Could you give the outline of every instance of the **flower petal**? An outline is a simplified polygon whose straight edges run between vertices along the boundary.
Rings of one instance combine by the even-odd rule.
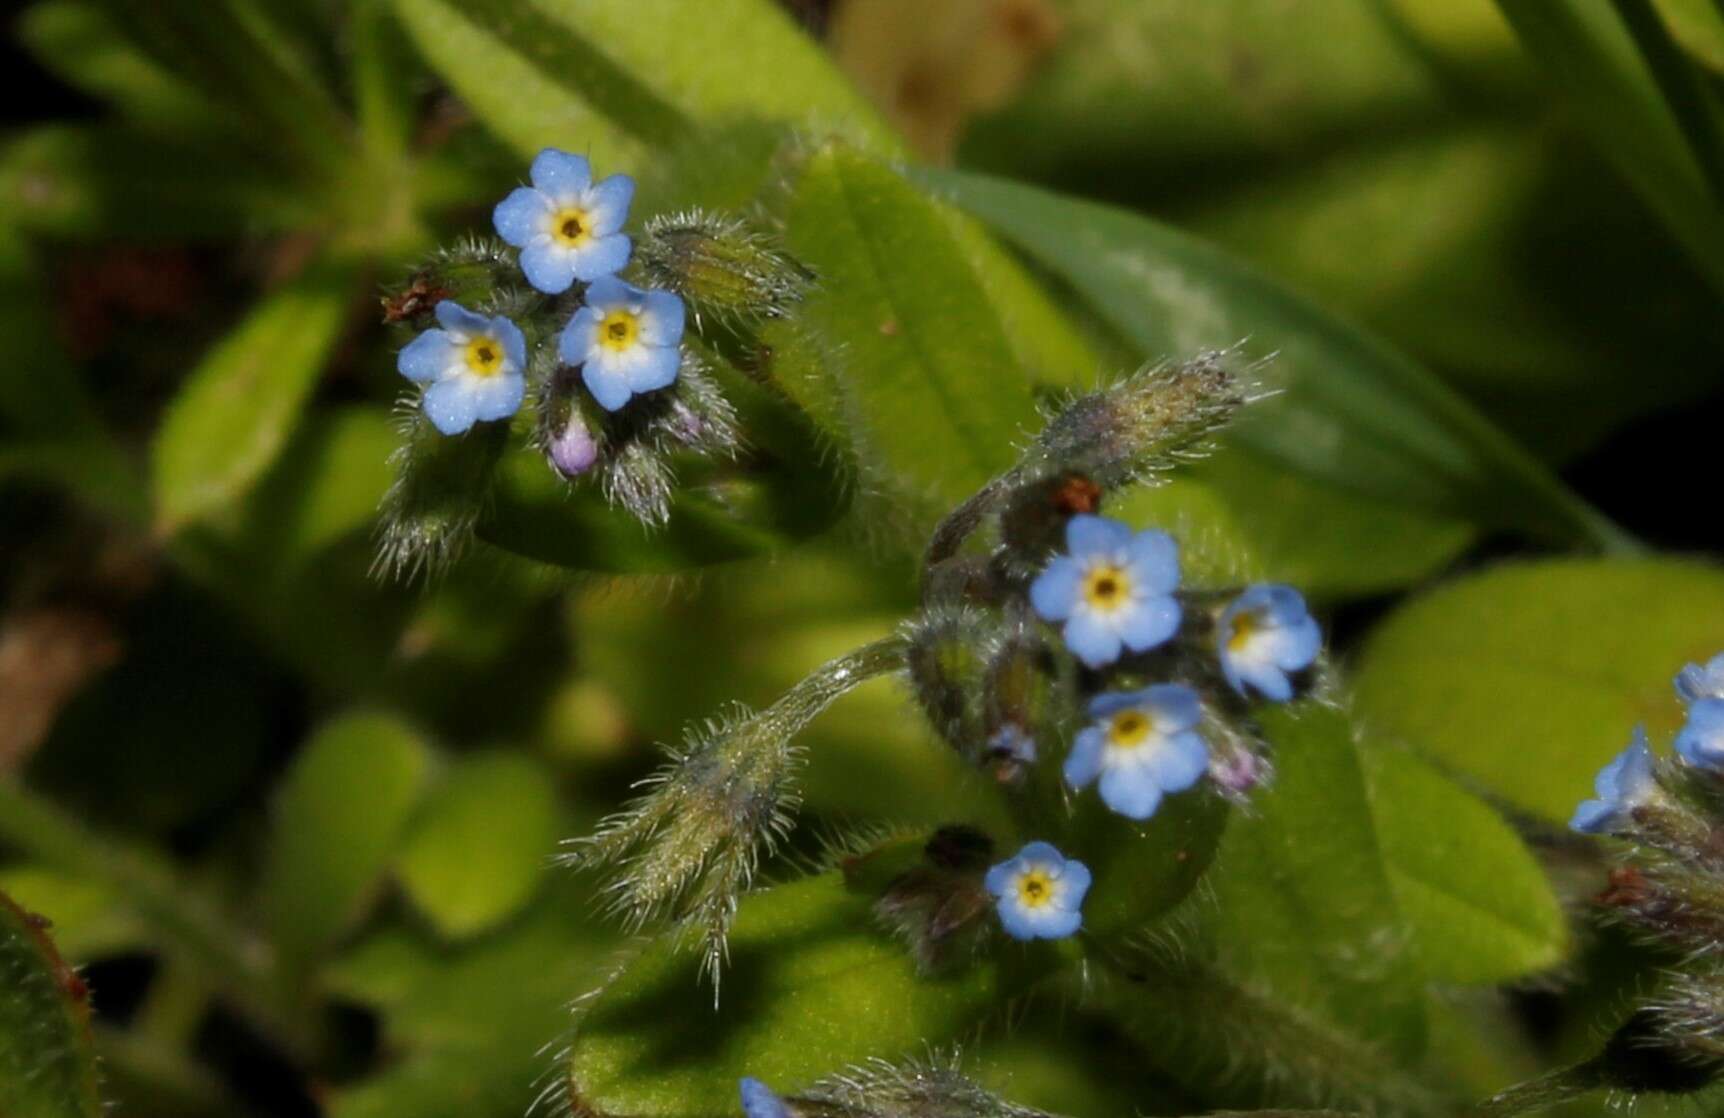
[[[1179,792],[1190,788],[1208,769],[1209,757],[1207,748],[1201,736],[1189,729],[1171,736],[1152,752],[1147,765],[1154,778],[1164,792]]]
[[[593,280],[584,297],[585,305],[603,313],[620,308],[637,309],[636,300],[645,296],[643,292],[613,275],[605,275]]]
[[[437,429],[445,435],[457,435],[469,429],[476,419],[475,377],[463,375],[440,380],[425,391],[423,406],[425,413]]]
[[[1153,816],[1162,798],[1162,790],[1147,768],[1135,765],[1108,769],[1101,774],[1098,790],[1104,803],[1115,812],[1128,818],[1141,821]]]
[[[625,369],[629,387],[638,394],[666,387],[676,380],[681,362],[681,351],[679,346],[654,347],[641,345]]]
[[[571,318],[559,336],[558,349],[559,358],[565,365],[584,365],[597,341],[597,332],[601,317],[599,312],[590,307],[581,307]]]
[[[526,349],[524,335],[518,326],[507,317],[499,316],[492,319],[492,329],[494,334],[502,343],[509,370],[524,373],[526,364]]]
[[[635,181],[627,174],[614,174],[593,184],[586,192],[585,199],[589,222],[595,234],[602,237],[619,231],[626,222],[635,189]]]
[[[398,353],[397,370],[409,380],[421,383],[435,381],[447,375],[452,365],[459,360],[459,345],[442,329],[428,329],[415,338]]]
[[[1087,514],[1078,514],[1069,519],[1066,528],[1067,551],[1075,557],[1116,551],[1125,547],[1131,541],[1131,529],[1121,522],[1109,518]]]
[[[1091,668],[1099,668],[1119,659],[1122,645],[1121,638],[1114,628],[1090,610],[1080,609],[1074,611],[1064,627],[1063,634],[1067,647]]]
[[[1078,733],[1062,767],[1064,777],[1068,785],[1075,789],[1081,789],[1096,779],[1101,770],[1105,745],[1103,732],[1098,728],[1090,727]]]
[[[625,377],[613,372],[597,361],[588,361],[582,367],[582,379],[591,395],[605,410],[614,412],[626,405],[633,395]]]
[[[522,187],[514,190],[494,207],[493,224],[499,237],[509,244],[518,248],[525,246],[536,237],[546,235],[553,210],[548,198],[538,190]]]
[[[574,251],[542,235],[530,241],[520,252],[520,265],[530,285],[538,291],[548,294],[559,294],[569,289],[575,279]]]
[[[1178,601],[1170,596],[1154,596],[1134,604],[1117,615],[1115,626],[1121,640],[1135,652],[1142,652],[1161,644],[1171,638],[1178,630],[1183,615]]]
[[[1045,620],[1054,621],[1063,620],[1070,616],[1078,598],[1083,569],[1077,561],[1067,556],[1060,556],[1053,559],[1048,566],[1032,583],[1029,593],[1031,604],[1037,614]]]
[[[640,335],[643,341],[652,346],[669,346],[678,344],[683,336],[685,325],[685,307],[682,299],[670,291],[652,290],[645,293],[640,325]]]
[[[596,238],[579,248],[571,251],[570,259],[573,275],[583,282],[593,282],[612,275],[627,264],[633,244],[628,236],[618,233]]]
[[[543,192],[554,205],[561,206],[576,203],[591,184],[590,164],[586,158],[554,148],[545,148],[539,152],[531,164],[530,177],[534,187]]]
[[[490,332],[490,318],[469,310],[457,302],[445,299],[440,301],[435,308],[435,315],[440,325],[452,335],[454,341],[463,342],[473,336]]]
[[[1126,547],[1128,569],[1135,583],[1151,593],[1161,595],[1169,594],[1178,587],[1180,580],[1180,568],[1177,543],[1168,533],[1152,529],[1140,532],[1131,538]]]
[[[519,410],[524,397],[524,376],[516,371],[477,379],[478,383],[472,391],[475,418],[479,420],[492,421],[503,419],[513,415]]]

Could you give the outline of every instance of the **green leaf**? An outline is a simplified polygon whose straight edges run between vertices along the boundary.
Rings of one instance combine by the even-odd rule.
[[[1379,738],[1403,741],[1497,797],[1552,823],[1566,822],[1578,801],[1590,795],[1595,772],[1626,744],[1635,724],[1645,723],[1655,739],[1678,728],[1682,715],[1670,682],[1684,663],[1703,660],[1724,648],[1724,573],[1711,566],[1674,560],[1578,561],[1512,563],[1442,586],[1403,605],[1373,632],[1361,652],[1356,680],[1358,709]]]
[[[180,76],[162,66],[131,43],[97,0],[46,0],[27,9],[17,22],[18,39],[54,74],[85,93],[110,103],[115,110],[146,122],[171,126],[204,126],[216,117],[209,102]]]
[[[164,531],[173,532],[234,502],[267,470],[288,439],[337,339],[344,317],[348,287],[346,275],[315,271],[268,297],[191,372],[169,409],[153,445],[154,487],[157,517]]]
[[[837,347],[831,361],[778,373],[787,390],[841,439],[853,440],[863,467],[904,492],[946,508],[958,502],[1015,461],[1015,442],[1037,419],[1031,384],[977,275],[940,206],[925,199],[895,171],[851,149],[834,144],[809,158],[787,212],[790,249],[820,276],[820,283],[804,305],[804,317]]]
[[[1526,49],[1542,66],[1548,79],[1560,90],[1599,148],[1662,221],[1715,290],[1724,295],[1724,213],[1684,133],[1683,126],[1611,0],[1497,0]]]
[[[1214,934],[1219,964],[1227,974],[1405,1062],[1417,1054],[1424,1043],[1423,978],[1408,923],[1400,911],[1372,812],[1370,795],[1348,716],[1337,710],[1303,703],[1303,709],[1277,708],[1264,715],[1264,729],[1274,746],[1275,780],[1230,824],[1209,880],[1217,896]]]
[[[1672,34],[1683,46],[1715,71],[1724,71],[1724,16],[1715,0],[1654,0],[1657,9],[1669,26]]]
[[[997,1005],[997,969],[986,960],[945,978],[919,977],[906,951],[874,926],[868,897],[847,892],[837,873],[785,884],[743,899],[732,934],[719,1007],[712,1008],[710,990],[697,978],[697,953],[677,950],[673,937],[661,938],[630,963],[577,1018],[570,1055],[569,1083],[575,1108],[639,1118],[731,1114],[738,1077],[753,1075],[787,1091],[865,1059],[914,1056],[964,1037]]]
[[[1362,753],[1374,824],[1396,899],[1412,931],[1421,963],[1433,981],[1468,984],[1499,983],[1552,967],[1562,960],[1570,943],[1566,918],[1539,863],[1504,820],[1489,806],[1410,753],[1378,749]]]
[[[129,913],[114,890],[94,878],[63,872],[38,864],[22,864],[0,869],[0,894],[7,894],[27,910],[54,914],[56,946],[75,964],[82,964],[99,957],[138,949],[146,944],[146,933],[140,923]]]
[[[0,894],[0,1113],[12,1118],[95,1118],[105,1112],[97,1090],[98,1071],[89,1028],[89,1009],[82,983],[60,957],[46,931],[46,922],[25,912],[4,894]]]
[[[700,0],[641,5],[630,0],[473,0],[457,5],[445,0],[395,0],[398,13],[428,59],[496,132],[527,158],[546,145],[597,151],[607,163],[627,161],[637,144],[663,145],[697,126],[745,116],[843,130],[882,149],[893,150],[895,144],[874,110],[844,80],[824,54],[769,0]]]
[[[1564,487],[1550,472],[1423,369],[1383,343],[1326,315],[1206,244],[1136,214],[995,179],[960,172],[919,170],[917,177],[995,227],[1014,244],[1066,281],[1147,357],[1180,356],[1202,349],[1230,347],[1244,338],[1277,356],[1261,376],[1280,395],[1256,405],[1228,437],[1285,465],[1340,487],[1433,513],[1606,546],[1626,546],[1621,532]]]
[[[497,753],[465,758],[445,774],[415,819],[396,869],[406,894],[446,938],[459,940],[481,934],[517,913],[532,897],[555,851],[561,826],[555,790],[544,767],[526,756]]]
[[[303,959],[327,945],[352,925],[376,895],[424,791],[433,758],[421,737],[389,715],[352,713],[327,724],[305,745],[279,791],[274,818],[274,837],[263,882],[264,906],[274,935],[286,955]]]

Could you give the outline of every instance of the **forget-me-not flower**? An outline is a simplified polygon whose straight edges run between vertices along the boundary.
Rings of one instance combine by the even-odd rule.
[[[564,364],[581,366],[583,381],[596,401],[609,412],[622,408],[633,395],[663,388],[676,380],[681,361],[681,342],[685,321],[684,304],[676,294],[664,291],[645,291],[609,276],[594,281],[585,294],[585,304],[566,325],[559,342],[559,355]]]
[[[1701,698],[1692,702],[1689,708],[1687,721],[1675,738],[1674,747],[1677,754],[1690,765],[1724,773],[1724,698]]]
[[[784,1101],[761,1080],[751,1077],[742,1077],[739,1081],[739,1090],[743,1111],[746,1118],[790,1118],[790,1111]]]
[[[1072,935],[1082,924],[1081,905],[1091,882],[1091,873],[1083,862],[1066,858],[1048,842],[1036,841],[1025,845],[1014,858],[989,868],[984,885],[995,898],[998,914],[1005,931],[1017,940],[1056,939]]]
[[[1006,722],[990,736],[988,743],[989,751],[992,755],[1026,764],[1033,763],[1037,758],[1038,752],[1036,739],[1032,733],[1017,722]]]
[[[1688,664],[1680,671],[1675,680],[1675,687],[1680,697],[1686,702],[1692,703],[1707,699],[1724,699],[1724,653],[1718,653],[1704,665]]]
[[[423,396],[423,409],[438,430],[447,435],[463,433],[478,420],[500,420],[517,412],[524,397],[525,340],[519,328],[505,316],[488,317],[471,311],[450,300],[442,300],[434,310],[441,328],[425,330],[398,354],[398,370],[411,381],[428,385]]]
[[[621,173],[593,183],[589,162],[583,157],[547,147],[536,156],[529,171],[533,186],[517,188],[494,208],[493,219],[497,233],[506,242],[521,249],[520,264],[530,284],[542,293],[557,294],[566,291],[575,281],[590,282],[618,271],[627,263],[631,249],[630,237],[621,233],[634,192],[634,181]]]
[[[1157,809],[1164,793],[1189,789],[1207,771],[1209,760],[1208,750],[1196,727],[1201,719],[1201,703],[1195,691],[1181,684],[1157,684],[1136,692],[1105,693],[1092,699],[1088,710],[1096,722],[1078,734],[1064,764],[1065,779],[1076,790],[1099,778],[1099,795],[1111,810],[1134,820],[1149,819]]]
[[[1067,554],[1055,557],[1030,587],[1030,600],[1036,612],[1047,621],[1064,621],[1063,636],[1069,649],[1093,669],[1117,661],[1123,649],[1141,653],[1166,641],[1179,629],[1182,608],[1172,594],[1180,580],[1177,546],[1170,536],[1156,529],[1134,533],[1126,524],[1107,518],[1083,513],[1072,517],[1066,525]]]
[[[1321,646],[1321,632],[1298,591],[1286,585],[1263,584],[1249,587],[1224,609],[1217,627],[1218,652],[1224,676],[1235,690],[1245,696],[1249,685],[1270,700],[1287,702],[1294,694],[1289,674],[1312,665]]]
[[[1643,728],[1637,727],[1630,743],[1620,754],[1602,768],[1595,779],[1596,798],[1584,801],[1578,806],[1570,823],[1570,828],[1581,833],[1600,834],[1619,830],[1628,822],[1633,811],[1657,794],[1657,785],[1653,776],[1654,760]]]

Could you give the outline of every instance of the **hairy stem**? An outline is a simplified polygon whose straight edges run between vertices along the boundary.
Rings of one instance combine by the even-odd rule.
[[[1581,1096],[1599,1088],[1600,1082],[1591,1059],[1509,1087],[1474,1106],[1468,1114],[1468,1118],[1507,1118],[1537,1112]]]

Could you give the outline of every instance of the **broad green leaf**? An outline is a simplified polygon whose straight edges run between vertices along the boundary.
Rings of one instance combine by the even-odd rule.
[[[1018,438],[1037,421],[1031,385],[976,271],[939,204],[927,200],[891,168],[849,148],[834,145],[809,158],[787,210],[789,248],[819,274],[820,283],[804,306],[804,317],[835,345],[829,363],[778,372],[787,390],[826,424],[836,438],[852,440],[864,470],[924,502],[931,497],[943,508],[955,504],[1012,463]]]
[[[1156,813],[1153,822],[1139,826],[1122,820],[1093,797],[1081,797],[1064,852],[1081,859],[1092,871],[1094,883],[1084,902],[1084,933],[1103,939],[1132,936],[1184,901],[1213,862],[1230,812],[1224,800],[1209,794],[1168,796]]]
[[[10,1118],[95,1118],[105,1112],[98,1091],[98,1068],[91,1038],[87,994],[80,979],[60,957],[47,933],[48,922],[26,912],[0,893],[0,1113]]]
[[[99,957],[137,949],[145,943],[145,932],[112,889],[97,880],[56,870],[40,864],[21,864],[0,869],[0,894],[10,895],[25,910],[54,914],[56,945],[75,964],[84,964]]]
[[[268,558],[282,574],[312,560],[330,546],[359,534],[375,521],[378,506],[393,477],[388,459],[401,440],[387,413],[374,407],[352,406],[310,415],[243,506],[244,531],[253,552]]]
[[[997,968],[984,959],[955,975],[939,978],[918,976],[906,950],[874,925],[870,898],[847,891],[836,873],[786,884],[743,899],[732,933],[719,1006],[713,1009],[710,989],[699,979],[697,954],[677,949],[672,937],[661,938],[632,961],[582,1012],[574,1026],[568,1067],[571,1101],[596,1113],[650,1118],[732,1114],[737,1078],[749,1074],[788,1091],[871,1057],[893,1059],[915,1056],[966,1037],[999,1003]]]
[[[1423,979],[1411,927],[1400,909],[1371,806],[1371,798],[1349,718],[1340,711],[1306,704],[1303,710],[1275,709],[1264,715],[1264,729],[1274,746],[1275,782],[1254,797],[1251,811],[1238,813],[1230,823],[1209,880],[1215,892],[1214,934],[1220,968],[1230,976],[1403,1062],[1416,1055],[1424,1043]]]
[[[1347,313],[1441,375],[1545,458],[1561,460],[1636,417],[1703,390],[1713,382],[1716,354],[1724,343],[1714,297],[1642,206],[1628,205],[1609,167],[1569,133],[1518,118],[1458,122],[1352,148],[1270,175],[1255,176],[1156,212],[1235,253],[1338,313]],[[1585,228],[1589,254],[1612,261],[1609,268],[1573,267],[1573,230]],[[1488,0],[1479,0],[1486,14],[1501,21]]]
[[[1108,513],[1137,525],[1162,527],[1180,539],[1182,558],[1192,574],[1213,585],[1265,580],[1290,583],[1314,600],[1341,600],[1386,592],[1424,579],[1458,556],[1477,535],[1467,524],[1429,517],[1290,473],[1244,448],[1233,446],[1158,486],[1139,488],[1108,503]]]
[[[1376,748],[1361,754],[1373,818],[1395,898],[1413,933],[1419,959],[1429,977],[1440,983],[1495,984],[1553,967],[1563,960],[1568,944],[1567,921],[1542,868],[1515,833],[1494,810],[1411,753]]]
[[[452,939],[464,939],[483,933],[515,914],[532,899],[562,835],[556,793],[547,770],[529,757],[500,752],[463,759],[444,774],[423,805],[405,839],[396,872],[408,897],[442,934]]]
[[[408,823],[424,792],[432,759],[421,737],[389,715],[352,713],[323,726],[306,745],[279,790],[274,813],[272,843],[263,882],[264,905],[275,937],[286,955],[301,960],[319,951],[352,925],[378,891],[406,833]]]
[[[1372,3],[1342,2],[1291,5],[1272,0],[1062,0],[1057,6],[1061,31],[1044,66],[1006,109],[974,127],[964,143],[964,163],[1012,174],[1067,183],[1124,181],[1131,190],[1176,177],[1181,166],[1212,160],[1232,167],[1298,155],[1350,134],[1388,131],[1441,111],[1443,87],[1411,40]]]
[[[241,497],[268,468],[287,441],[337,339],[345,313],[348,288],[346,275],[316,271],[271,294],[190,373],[156,434],[153,449],[153,481],[158,523],[170,533],[221,509]]]
[[[1283,464],[1340,487],[1447,517],[1462,517],[1560,539],[1623,547],[1621,532],[1562,486],[1550,472],[1427,372],[1385,344],[1325,314],[1206,244],[1136,214],[974,174],[921,170],[916,177],[974,213],[1072,286],[1147,357],[1178,356],[1250,340],[1251,347],[1277,356],[1261,377],[1281,394],[1254,407],[1229,437]]]
[[[1724,295],[1724,214],[1697,161],[1673,107],[1667,102],[1612,0],[1497,0],[1526,49],[1537,61],[1580,119],[1599,148],[1668,228],[1715,290]]]
[[[1673,560],[1639,561],[1556,561],[1507,564],[1449,584],[1407,602],[1373,631],[1358,659],[1357,706],[1377,737],[1411,744],[1435,762],[1515,806],[1554,824],[1567,821],[1578,801],[1590,795],[1595,772],[1625,745],[1635,725],[1645,723],[1655,742],[1675,731],[1682,719],[1671,681],[1683,664],[1704,659],[1724,648],[1724,574],[1709,565]]]
[[[1714,70],[1724,72],[1724,14],[1714,0],[1654,0],[1655,6],[1669,26],[1671,32],[1682,45]]]
[[[753,117],[841,130],[889,151],[894,143],[873,109],[843,79],[822,52],[769,0],[671,0],[647,5],[628,0],[474,0],[458,5],[442,0],[395,0],[397,12],[430,61],[493,129],[527,158],[547,145],[599,152],[605,162],[629,160],[636,144],[662,145],[695,127],[737,117]]]

